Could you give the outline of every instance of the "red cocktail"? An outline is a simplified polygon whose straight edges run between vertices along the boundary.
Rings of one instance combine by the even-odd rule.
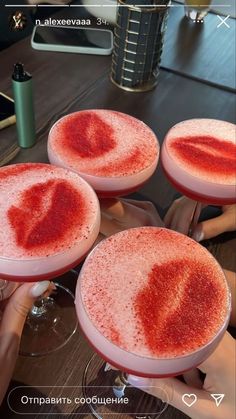
[[[207,250],[188,237],[170,230],[153,227],[142,227],[124,231],[114,235],[103,241],[93,250],[87,258],[80,273],[76,293],[76,309],[80,325],[86,337],[94,349],[105,361],[126,373],[154,378],[178,375],[199,365],[212,353],[220,341],[226,329],[230,314],[230,294],[224,274],[217,262]],[[87,367],[86,372],[87,376],[94,375],[96,368],[93,360]],[[106,385],[112,386],[113,382],[108,383],[105,377]],[[121,380],[121,390],[126,383]],[[90,383],[88,379],[85,382],[89,389]]]
[[[65,167],[78,173],[94,188],[99,197],[112,197],[125,195],[137,190],[149,179],[156,169],[159,155],[159,145],[156,137],[152,130],[141,121],[128,115],[119,112],[107,110],[86,110],[73,113],[62,118],[54,124],[49,133],[48,148],[48,154],[50,162],[58,166]]]
[[[67,271],[81,261],[93,244],[98,234],[100,217],[98,200],[90,186],[76,174],[60,168],[45,164],[35,164],[29,163],[3,167],[0,171],[0,187],[1,201],[0,214],[1,220],[0,241],[0,277],[14,281],[32,281],[51,278],[58,276]]]
[[[27,163],[4,167],[0,169],[0,194],[1,198],[0,215],[1,222],[0,237],[0,278],[18,282],[35,281],[54,278],[66,272],[71,268],[77,265],[85,256],[92,246],[98,235],[100,223],[100,216],[99,205],[96,195],[90,186],[75,173],[46,164]],[[37,311],[35,306],[32,311],[40,318],[40,313],[45,315],[45,303],[43,311],[41,304]],[[50,296],[50,309],[55,311]],[[42,344],[47,346],[48,340]],[[64,287],[60,286],[61,292]]]
[[[235,125],[224,121],[208,119],[193,119],[181,122],[170,129],[165,138],[161,153],[161,159],[164,170],[167,176],[176,188],[187,196],[199,202],[205,202],[209,204],[222,205],[231,204],[236,202],[236,146]]]

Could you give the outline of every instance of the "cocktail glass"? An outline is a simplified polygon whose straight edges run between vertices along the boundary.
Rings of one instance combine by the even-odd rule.
[[[167,177],[176,189],[188,197],[196,201],[195,211],[193,215],[194,221],[192,224],[192,230],[198,221],[199,209],[202,203],[216,205],[224,205],[236,203],[236,192],[235,188],[236,170],[236,160],[235,125],[224,121],[208,119],[192,119],[178,123],[168,131],[164,140],[161,151],[161,158],[162,166]]]
[[[81,196],[86,202],[86,208],[92,207],[91,212],[87,218],[86,225],[83,225],[78,222],[74,227],[78,226],[78,239],[67,245],[63,251],[55,251],[51,254],[39,257],[31,257],[21,258],[7,257],[0,254],[0,278],[3,280],[12,281],[20,283],[47,280],[51,280],[64,274],[76,266],[83,260],[98,236],[100,224],[100,214],[99,203],[95,193],[90,186],[81,178],[73,173],[74,180],[79,191],[81,187]],[[21,354],[34,356],[46,354],[65,345],[75,332],[77,327],[77,320],[73,310],[66,310],[66,307],[74,306],[74,295],[68,288],[58,283],[55,283],[56,288],[50,296],[37,300],[31,310],[27,319],[23,333],[21,344]],[[56,172],[54,181],[65,180],[69,181],[71,176],[69,171],[48,165],[31,163],[31,164],[8,166],[7,169],[13,172],[24,166],[24,170],[30,170],[30,168],[47,171],[46,175],[51,172]],[[63,213],[62,209],[53,215],[55,218],[55,232],[56,230],[56,218],[60,217],[61,220],[69,215]],[[13,191],[8,184],[8,190],[9,196],[15,196]],[[15,202],[16,208],[19,198],[19,189],[16,195]],[[34,185],[45,185],[44,181],[42,177],[39,182]],[[32,208],[31,216],[34,223],[36,219]],[[76,272],[71,271],[69,276],[77,277]],[[45,223],[44,228],[45,234],[47,234],[47,227]],[[65,310],[69,316],[64,317]],[[28,190],[26,186],[22,193]],[[45,220],[47,215],[47,210],[45,210]],[[26,211],[26,218],[30,213]],[[84,236],[80,235],[80,228]],[[2,173],[7,168],[2,168]],[[36,194],[34,199],[37,199]]]
[[[127,383],[126,379],[128,374],[144,377],[156,378],[177,376],[201,364],[214,350],[223,336],[228,324],[230,313],[230,293],[223,272],[218,264],[209,252],[189,238],[173,231],[152,227],[144,227],[127,230],[116,234],[100,243],[90,254],[83,265],[77,284],[76,295],[76,309],[81,329],[92,347],[107,363],[122,371],[122,374],[114,379],[114,371],[102,373],[101,365],[95,356],[86,367],[83,381],[85,394],[91,398],[93,394],[93,387],[103,380],[103,386],[110,386],[110,394],[103,388],[103,396],[111,397],[111,393],[117,397],[123,397]],[[206,329],[197,332],[202,335],[195,349],[188,350],[183,355],[173,356],[160,356],[142,355],[122,347],[125,337],[129,339],[134,334],[142,343],[142,331],[137,333],[133,318],[123,321],[125,313],[133,313],[137,306],[136,298],[141,283],[141,289],[146,282],[142,282],[142,278],[146,277],[148,272],[153,272],[161,266],[165,267],[157,274],[164,278],[160,282],[159,286],[160,296],[152,281],[152,288],[145,290],[139,299],[148,329],[152,334],[152,318],[155,318],[155,313],[151,311],[149,303],[155,298],[154,306],[168,308],[167,317],[172,319],[169,327],[164,317],[160,325],[161,329],[155,331],[155,335],[159,338],[164,333],[162,341],[164,354],[172,331],[174,336],[177,329],[176,342],[176,352],[180,342],[194,341],[195,325],[191,331],[192,321],[203,324],[208,321],[205,317],[211,313],[208,324],[218,312],[217,326],[211,336],[202,343],[202,336],[206,336]],[[190,321],[189,313],[186,308],[186,322],[182,314],[182,320],[177,320],[179,315],[178,306],[173,295],[180,297],[179,303],[187,298],[188,306],[195,310]],[[144,406],[141,415],[157,415],[166,407],[163,403],[155,407],[151,414]],[[91,402],[91,409],[97,417],[101,417],[101,408]],[[202,309],[212,305],[211,311],[204,313],[204,320],[196,319]],[[164,297],[169,293],[173,293],[170,301]],[[205,295],[204,307],[198,308],[202,303],[203,299],[201,294]],[[203,266],[209,266],[211,270],[205,272]],[[126,295],[134,295],[134,301],[130,300]],[[168,401],[166,396],[163,388],[163,400]],[[98,302],[93,305],[94,294]],[[212,273],[212,269],[216,271],[215,278]],[[207,289],[213,289],[211,296]],[[110,300],[112,305],[103,303]],[[188,299],[191,292],[193,300]],[[218,297],[214,300],[214,291]],[[201,275],[206,275],[203,282]],[[180,281],[177,287],[177,276]],[[110,337],[105,336],[108,330]],[[216,307],[223,302],[223,306]],[[200,255],[198,260],[196,253]],[[95,322],[99,322],[99,328]],[[147,262],[150,257],[151,263]],[[210,282],[205,284],[205,280]]]
[[[136,191],[147,182],[154,172],[157,166],[159,154],[159,146],[157,138],[151,129],[142,122],[128,115],[118,112],[107,110],[87,110],[66,115],[54,124],[49,133],[48,146],[48,156],[51,163],[57,166],[64,167],[76,172],[88,182],[96,192],[99,198],[109,198],[127,195]]]

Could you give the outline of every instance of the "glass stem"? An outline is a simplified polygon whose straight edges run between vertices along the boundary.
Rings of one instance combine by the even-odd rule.
[[[36,301],[31,309],[30,314],[31,316],[36,317],[40,317],[46,313],[47,309],[45,302],[46,302],[47,298],[41,298],[37,300]]]

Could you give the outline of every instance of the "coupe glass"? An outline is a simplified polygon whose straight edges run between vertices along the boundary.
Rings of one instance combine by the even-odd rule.
[[[109,198],[127,195],[136,191],[148,181],[154,172],[157,166],[159,155],[159,143],[153,131],[146,125],[137,119],[125,114],[118,112],[106,110],[87,110],[73,113],[65,116],[56,122],[51,129],[48,138],[48,156],[49,160],[52,164],[72,170],[76,172],[90,184],[96,192],[99,198]],[[127,130],[120,135],[119,129],[123,123],[127,124]],[[110,139],[110,131],[114,129],[114,139]],[[89,118],[89,123],[86,119],[86,127],[84,127],[84,117]],[[123,147],[128,147],[126,152],[122,151]],[[140,159],[138,170],[135,166]],[[109,141],[111,141],[111,149],[109,149]],[[112,119],[117,118],[115,124]],[[150,148],[153,154],[150,157]],[[79,150],[76,149],[78,143]],[[117,174],[117,169],[121,174]],[[99,172],[94,175],[94,171]],[[127,146],[127,140],[130,144]],[[102,124],[101,128],[98,124]],[[133,139],[136,135],[137,139]],[[116,153],[120,153],[117,157]]]
[[[190,229],[192,230],[197,223],[201,208],[202,203],[219,206],[232,204],[236,202],[235,186],[236,172],[236,160],[235,125],[224,121],[208,119],[193,119],[180,122],[171,128],[166,135],[161,150],[161,161],[163,169],[167,177],[176,189],[191,199],[196,201],[195,209],[192,215],[192,224]],[[177,152],[181,156],[177,158],[176,150],[172,149],[175,140],[179,142]]]
[[[70,271],[68,279],[72,277],[76,280],[77,274],[70,270],[77,266],[85,257],[93,245],[99,233],[100,221],[100,209],[98,200],[96,195],[90,186],[78,176],[62,169],[54,168],[49,165],[33,164],[9,166],[1,170],[12,170],[13,176],[15,171],[20,170],[22,166],[25,173],[29,170],[40,171],[45,169],[47,175],[56,172],[55,179],[70,179],[73,175],[73,180],[81,194],[80,198],[86,203],[86,208],[92,208],[83,226],[81,219],[76,219],[75,232],[78,227],[78,237],[73,236],[73,240],[70,245],[68,238],[62,251],[55,251],[48,255],[46,249],[43,256],[18,258],[4,256],[0,253],[0,279],[6,281],[11,281],[19,283],[52,280]],[[20,350],[21,354],[34,356],[47,354],[63,346],[75,332],[77,327],[77,319],[74,310],[69,309],[74,306],[74,294],[65,286],[55,282],[55,288],[51,295],[40,298],[36,301],[29,314],[24,328]],[[15,191],[14,187],[15,183],[11,181],[8,189],[9,197],[15,205],[10,207],[23,214],[22,210],[18,208],[19,190]],[[50,205],[44,215],[43,208],[41,208],[40,216],[32,209],[30,222],[36,222],[46,219],[47,211],[52,211]],[[54,220],[58,217],[62,222],[68,215],[61,205],[53,214]],[[44,185],[44,179],[41,172],[40,182],[33,183],[28,175],[30,186]],[[50,194],[46,195],[45,187],[42,186],[43,199],[49,200]],[[48,227],[45,223],[42,231],[47,235]],[[57,232],[55,220],[50,226]],[[35,194],[32,201],[39,200],[39,196]],[[28,192],[27,186],[22,189],[22,193]],[[23,201],[25,211],[27,201]],[[29,210],[25,216],[29,216]],[[66,199],[63,194],[62,200]],[[1,282],[4,287],[6,283]],[[82,227],[82,234],[79,232]],[[40,218],[42,214],[45,218]],[[3,220],[3,229],[5,224]]]
[[[144,395],[134,398],[134,394],[137,390],[128,386],[127,373],[135,376],[151,378],[160,378],[178,376],[198,366],[214,351],[222,338],[228,325],[230,314],[230,293],[223,273],[219,265],[209,253],[198,244],[185,236],[169,230],[152,227],[143,227],[128,230],[117,234],[101,242],[88,256],[80,272],[76,292],[76,309],[80,326],[86,338],[95,351],[104,361],[99,360],[97,356],[93,356],[86,367],[83,378],[84,394],[91,400],[90,407],[94,415],[99,418],[110,410],[121,413],[133,414],[137,416],[158,417],[168,403],[168,397],[163,387],[159,392],[163,401]],[[199,248],[203,258],[214,260],[213,264],[220,273],[221,283],[225,297],[224,317],[220,321],[220,325],[213,337],[204,344],[184,355],[169,357],[152,357],[148,355],[143,356],[124,349],[119,344],[119,335],[121,326],[133,331],[130,318],[127,323],[123,320],[122,313],[130,313],[130,306],[135,307],[125,295],[129,293],[130,284],[139,284],[142,276],[147,271],[145,250],[141,262],[134,263],[129,254],[125,254],[125,241],[119,241],[121,237],[130,235],[127,243],[132,247],[135,240],[134,236],[130,232],[136,234],[136,240],[140,242],[140,236],[144,233],[143,243],[148,241],[148,234],[157,234],[156,238],[161,243],[165,234],[173,235],[172,239],[177,243],[182,237],[187,243],[186,248],[192,245]],[[113,294],[115,299],[117,294],[116,310],[108,317],[113,320],[109,323],[106,311],[101,318],[101,314],[104,309],[102,301],[110,296],[111,288],[109,290],[106,285],[102,286],[102,281],[96,282],[93,272],[94,267],[99,278],[103,278],[106,272],[114,289]],[[98,303],[93,314],[103,321],[106,326],[99,326],[109,329],[118,343],[114,343],[101,332],[94,323],[90,316],[83,297],[85,292],[89,307],[94,310],[92,303],[95,289]],[[92,402],[95,390],[102,397],[127,397],[129,402],[125,410],[120,410],[120,405],[110,406],[103,406]],[[117,241],[114,248],[108,244],[110,265],[107,270],[107,260],[105,253],[108,248],[104,249],[105,242],[110,243],[112,239]],[[118,271],[119,245],[122,253],[121,267],[125,263],[123,269],[126,273],[123,279]],[[94,288],[88,288],[83,292],[83,281],[89,277],[93,278]],[[158,265],[158,257],[151,246],[149,251],[153,252],[152,261],[157,257],[156,261]],[[124,285],[120,289],[119,278],[121,283],[128,285],[125,293]],[[141,252],[141,243],[136,258],[142,257]],[[118,373],[109,368],[110,365],[122,372]],[[92,260],[95,253],[96,267]],[[130,295],[136,295],[133,287]],[[170,275],[166,270],[166,278]],[[143,302],[145,308],[148,303]],[[196,275],[199,273],[196,267]],[[166,289],[170,286],[166,283]],[[147,289],[147,295],[151,292]],[[96,389],[101,386],[100,391]],[[118,279],[114,283],[114,278]],[[89,293],[91,289],[91,298]]]

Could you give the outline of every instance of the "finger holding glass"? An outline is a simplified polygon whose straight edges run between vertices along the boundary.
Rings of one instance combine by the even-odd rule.
[[[101,225],[100,230],[103,235],[107,237],[120,231],[130,228],[144,226],[155,226],[164,227],[164,224],[159,215],[153,203],[149,201],[141,201],[130,199],[104,199],[100,200],[101,212]]]
[[[203,362],[214,350],[222,338],[228,324],[230,315],[230,292],[223,271],[213,257],[207,250],[191,239],[171,230],[155,227],[139,227],[122,231],[104,240],[90,253],[83,266],[78,279],[76,293],[76,308],[80,326],[91,345],[105,361],[123,372],[116,377],[110,370],[103,373],[104,381],[103,386],[107,386],[118,397],[123,397],[127,383],[127,373],[140,377],[157,378],[171,377],[185,373]],[[87,397],[92,397],[91,381],[95,383],[102,375],[100,364],[94,356],[86,367],[83,382]],[[90,410],[96,411],[97,417],[101,412],[100,407],[93,405]],[[146,404],[142,401],[142,406],[136,407],[143,410],[136,412],[144,414]]]
[[[0,288],[2,285],[4,300],[0,300],[0,368],[1,372],[0,379],[0,404],[1,404],[12,376],[19,350],[20,340],[27,315],[36,299],[50,289],[51,286],[49,281],[44,281],[40,283],[28,283],[21,285],[11,282],[4,281],[5,288],[3,290],[3,282],[1,279],[0,284]]]
[[[232,205],[226,205],[221,207],[222,214],[212,219],[197,223],[192,233],[192,238],[197,241],[207,240],[225,232],[236,231],[236,204]],[[172,204],[165,216],[164,220],[166,227],[170,228],[184,234],[188,234],[191,222],[192,215],[196,201],[194,201],[184,196],[175,200]],[[201,209],[205,208],[207,205],[202,204]]]
[[[191,417],[192,419],[207,418],[233,418],[235,415],[234,372],[235,372],[235,341],[230,334],[226,332],[221,342],[212,355],[199,366],[197,371],[203,372],[206,376],[203,382],[198,379],[190,383],[186,379],[184,383],[175,378],[161,379],[154,379],[142,378],[130,375],[126,378],[131,385],[144,391],[158,398],[163,396],[160,390],[164,388],[167,395],[169,404]],[[194,394],[196,397],[196,402],[190,407],[183,402],[183,394]],[[218,407],[211,395],[213,393],[225,396]]]
[[[189,199],[183,198],[178,200],[169,211],[166,216],[166,223],[176,228],[187,234],[187,228],[191,226],[191,235],[195,232],[199,236],[199,232],[195,231],[202,205],[218,205],[223,206],[235,204],[236,200],[235,190],[236,168],[236,156],[235,125],[224,121],[208,119],[193,119],[180,122],[171,128],[166,135],[164,141],[161,152],[161,159],[163,168],[166,175],[175,188],[181,192]],[[181,207],[184,210],[182,216],[180,213]],[[176,218],[179,214],[180,219]]]

